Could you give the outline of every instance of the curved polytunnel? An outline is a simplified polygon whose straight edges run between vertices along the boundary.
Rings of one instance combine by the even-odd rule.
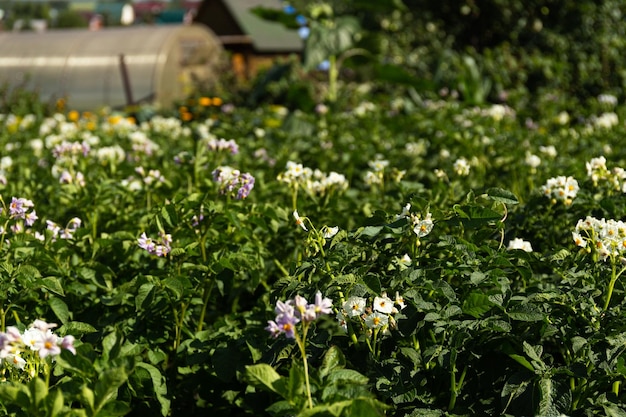
[[[82,29],[52,30],[41,33],[29,32],[0,32],[0,85],[8,83],[9,87],[22,87],[39,92],[41,100],[52,101],[66,98],[68,107],[78,110],[94,110],[107,106],[116,108],[147,101],[160,107],[170,106],[174,101],[188,96],[199,85],[215,82],[219,74],[223,51],[219,39],[204,25],[170,25],[164,26],[144,26],[113,28],[91,31]]]

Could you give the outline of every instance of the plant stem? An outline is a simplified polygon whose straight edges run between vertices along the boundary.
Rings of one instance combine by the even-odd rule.
[[[305,349],[306,335],[308,328],[306,322],[303,327],[303,334],[301,339],[296,332],[295,335],[296,342],[300,350],[303,361],[304,372],[305,376],[305,386],[308,402],[308,408],[312,410],[313,406],[311,391],[310,386],[308,367],[308,362]]]
[[[203,304],[197,328],[197,332],[200,332],[202,330],[207,308],[208,303],[215,281],[216,280],[212,280],[210,285],[205,285],[203,295]]]
[[[467,370],[467,366],[465,366],[459,379],[457,383],[456,376],[456,365],[453,364],[451,374],[451,395],[448,407],[448,411],[453,410],[456,404],[456,400],[460,391],[461,386],[463,385],[464,379],[466,375]]]
[[[617,280],[626,269],[626,267],[620,270],[618,274],[616,271],[616,261],[612,260],[611,280],[610,281],[608,287],[607,295],[603,309],[603,310],[607,310],[608,307],[610,303],[610,299],[611,299],[615,284]]]
[[[334,103],[337,98],[337,83],[339,71],[338,68],[335,55],[329,55],[329,83],[328,100]]]

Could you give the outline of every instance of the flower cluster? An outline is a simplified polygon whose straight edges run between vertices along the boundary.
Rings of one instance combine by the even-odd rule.
[[[619,124],[619,119],[616,113],[612,112],[605,112],[599,116],[592,119],[593,125],[598,128],[605,129],[609,129]]]
[[[580,219],[577,223],[575,230],[572,234],[573,239],[576,245],[582,248],[586,248],[591,251],[592,249],[596,251],[600,260],[604,261],[610,258],[614,260],[623,255],[626,250],[626,224],[622,221],[610,219],[597,219],[588,215],[585,219]]]
[[[140,166],[135,168],[135,172],[141,175],[145,184],[149,185],[157,183],[165,183],[165,177],[161,174],[160,170],[152,169],[147,171],[142,167]]]
[[[320,291],[316,293],[314,303],[310,303],[302,296],[296,295],[294,299],[286,302],[277,301],[275,309],[276,316],[274,320],[269,320],[268,325],[265,329],[275,338],[283,334],[288,338],[296,338],[297,333],[296,326],[298,323],[302,322],[306,325],[315,320],[324,314],[332,314],[332,302],[329,298],[323,297]]]
[[[278,176],[278,180],[288,184],[293,187],[301,187],[313,195],[325,195],[335,190],[342,191],[348,188],[348,182],[345,176],[336,172],[325,173],[318,169],[313,170],[298,163],[289,160],[286,165],[286,170]]]
[[[155,240],[148,237],[144,231],[138,240],[139,247],[145,250],[152,255],[161,256],[165,257],[171,250],[172,236],[160,230],[159,237]]]
[[[234,155],[239,152],[239,148],[237,144],[234,140],[226,140],[222,138],[219,139],[212,137],[207,140],[207,148],[211,151],[215,152],[226,151]]]
[[[139,160],[139,155],[151,156],[155,154],[159,151],[159,145],[150,139],[147,134],[143,131],[138,130],[133,132],[129,133],[128,138],[131,143],[131,147],[134,153],[134,160]]]
[[[222,166],[217,168],[212,172],[213,180],[218,184],[221,194],[234,195],[235,198],[240,200],[247,198],[255,184],[255,179],[250,173],[242,173],[238,170],[227,166]]]
[[[38,218],[35,210],[33,209],[34,204],[30,199],[12,197],[10,204],[6,207],[0,196],[3,207],[0,207],[0,213],[8,212],[8,217],[11,222],[10,227],[11,232],[16,233],[20,233],[25,231],[25,227],[32,227],[34,223]],[[5,227],[8,223],[3,226],[0,226],[0,234],[6,233]]]
[[[542,193],[554,203],[558,201],[562,202],[566,205],[570,205],[575,197],[576,197],[579,190],[579,186],[577,180],[570,176],[567,177],[563,176],[558,176],[547,180],[546,184],[541,187]]]
[[[399,311],[406,307],[404,300],[396,291],[395,300],[390,299],[384,291],[380,296],[375,296],[371,306],[367,306],[367,299],[356,296],[351,297],[342,305],[342,310],[337,313],[337,319],[344,330],[348,330],[348,322],[354,323],[369,336],[380,334],[385,335],[390,334],[390,330],[397,327],[397,322],[394,317]]]
[[[24,370],[27,364],[28,356],[33,354],[42,359],[59,355],[63,349],[67,350],[75,355],[76,351],[74,345],[75,338],[71,335],[60,337],[53,333],[52,329],[58,325],[40,320],[35,320],[31,326],[22,333],[15,327],[11,326],[7,327],[6,332],[0,332],[0,364],[5,365],[9,365],[19,369]]]
[[[82,222],[80,218],[74,217],[66,224],[65,228],[61,228],[58,224],[53,221],[49,220],[46,221],[47,229],[51,231],[52,235],[52,241],[56,241],[59,236],[62,239],[72,239],[77,229],[81,226]]]
[[[626,170],[620,167],[616,167],[611,170],[608,169],[606,163],[606,159],[604,156],[593,158],[586,163],[587,176],[592,180],[594,186],[598,186],[601,183],[609,187],[610,189],[626,193]]]
[[[432,214],[429,212],[426,213],[424,217],[419,213],[411,213],[411,204],[407,203],[403,208],[402,212],[396,216],[397,219],[408,218],[409,223],[411,226],[413,231],[418,238],[424,237],[430,233],[434,227],[434,223],[432,219]]]
[[[20,219],[24,220],[27,226],[32,226],[37,217],[35,210],[28,211],[34,207],[34,203],[30,199],[12,197],[11,202],[9,206],[9,217],[12,219]]]
[[[369,185],[383,184],[384,173],[385,169],[389,166],[389,161],[378,158],[376,160],[368,161],[368,165],[370,168],[370,170],[365,172],[364,176],[364,180],[368,186]]]

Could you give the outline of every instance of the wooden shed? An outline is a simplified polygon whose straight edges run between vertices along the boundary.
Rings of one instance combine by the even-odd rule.
[[[199,83],[206,85],[217,81],[220,69],[223,65],[223,50],[217,37],[203,25],[168,25],[164,26],[141,26],[114,28],[107,28],[97,31],[81,29],[56,30],[43,33],[24,32],[18,33],[0,32],[0,84],[7,83],[11,86],[27,88],[39,92],[41,99],[49,101],[65,98],[70,107],[79,110],[94,110],[103,106],[109,106],[115,108],[138,103],[150,103],[162,107],[167,107],[192,93]]]
[[[264,20],[253,13],[252,9],[259,6],[268,8],[281,9],[281,4],[279,0],[204,0],[197,10],[194,22],[206,25],[218,36],[225,50],[230,51],[233,69],[240,78],[250,78],[261,68],[271,65],[276,59],[302,53],[304,44],[296,30],[289,29],[280,23]]]

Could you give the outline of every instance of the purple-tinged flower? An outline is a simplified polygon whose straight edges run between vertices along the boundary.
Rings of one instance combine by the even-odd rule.
[[[275,311],[276,315],[288,315],[293,316],[295,315],[295,311],[294,307],[291,302],[286,302],[286,303],[279,300],[276,304]]]
[[[239,148],[236,142],[233,140],[217,139],[213,138],[207,141],[207,145],[208,149],[215,152],[224,151],[228,151],[233,155],[239,153]]]
[[[249,195],[255,184],[255,179],[250,173],[242,173],[238,170],[227,166],[221,166],[212,171],[213,180],[218,183],[221,194],[234,194],[235,199],[244,199]]]
[[[58,225],[54,222],[50,220],[47,220],[46,223],[47,225],[47,229],[51,231],[52,233],[52,238],[54,239],[57,237],[61,230],[60,226]]]
[[[319,318],[323,314],[332,314],[332,300],[326,297],[323,297],[321,292],[319,290],[315,296],[315,301],[313,305],[316,318]]]
[[[12,197],[12,200],[9,206],[9,213],[11,218],[16,219],[24,219],[27,211],[34,206],[33,201],[23,198],[18,198]]]
[[[314,310],[309,309],[309,305],[306,299],[300,295],[296,295],[294,299],[294,303],[296,312],[296,316],[302,320],[308,322],[312,321],[316,318]]]
[[[62,338],[59,344],[61,348],[69,351],[73,354],[76,355],[76,350],[74,346],[74,342],[75,340],[74,336],[70,335],[66,335],[66,336]]]
[[[282,333],[283,332],[287,338],[295,338],[296,325],[300,320],[294,316],[281,315],[276,318],[277,325],[280,329]]]
[[[30,227],[31,227],[38,218],[38,217],[35,210],[25,214],[25,224]]]
[[[41,358],[44,358],[48,356],[55,356],[61,354],[61,349],[58,343],[58,338],[50,329],[44,333],[42,339],[38,340],[35,346],[37,347],[38,353]]]
[[[150,254],[155,255],[161,257],[161,256],[165,257],[171,250],[172,238],[170,234],[166,234],[163,232],[159,232],[159,238],[155,240],[151,238],[147,237],[146,233],[143,232],[137,242],[138,242],[139,247],[145,250]]]
[[[45,332],[54,328],[58,326],[57,325],[56,323],[48,323],[42,320],[38,319],[37,319],[32,323],[31,327],[42,331]]]
[[[264,329],[271,333],[271,337],[276,338],[282,333],[282,330],[274,320],[268,320],[268,326]]]

